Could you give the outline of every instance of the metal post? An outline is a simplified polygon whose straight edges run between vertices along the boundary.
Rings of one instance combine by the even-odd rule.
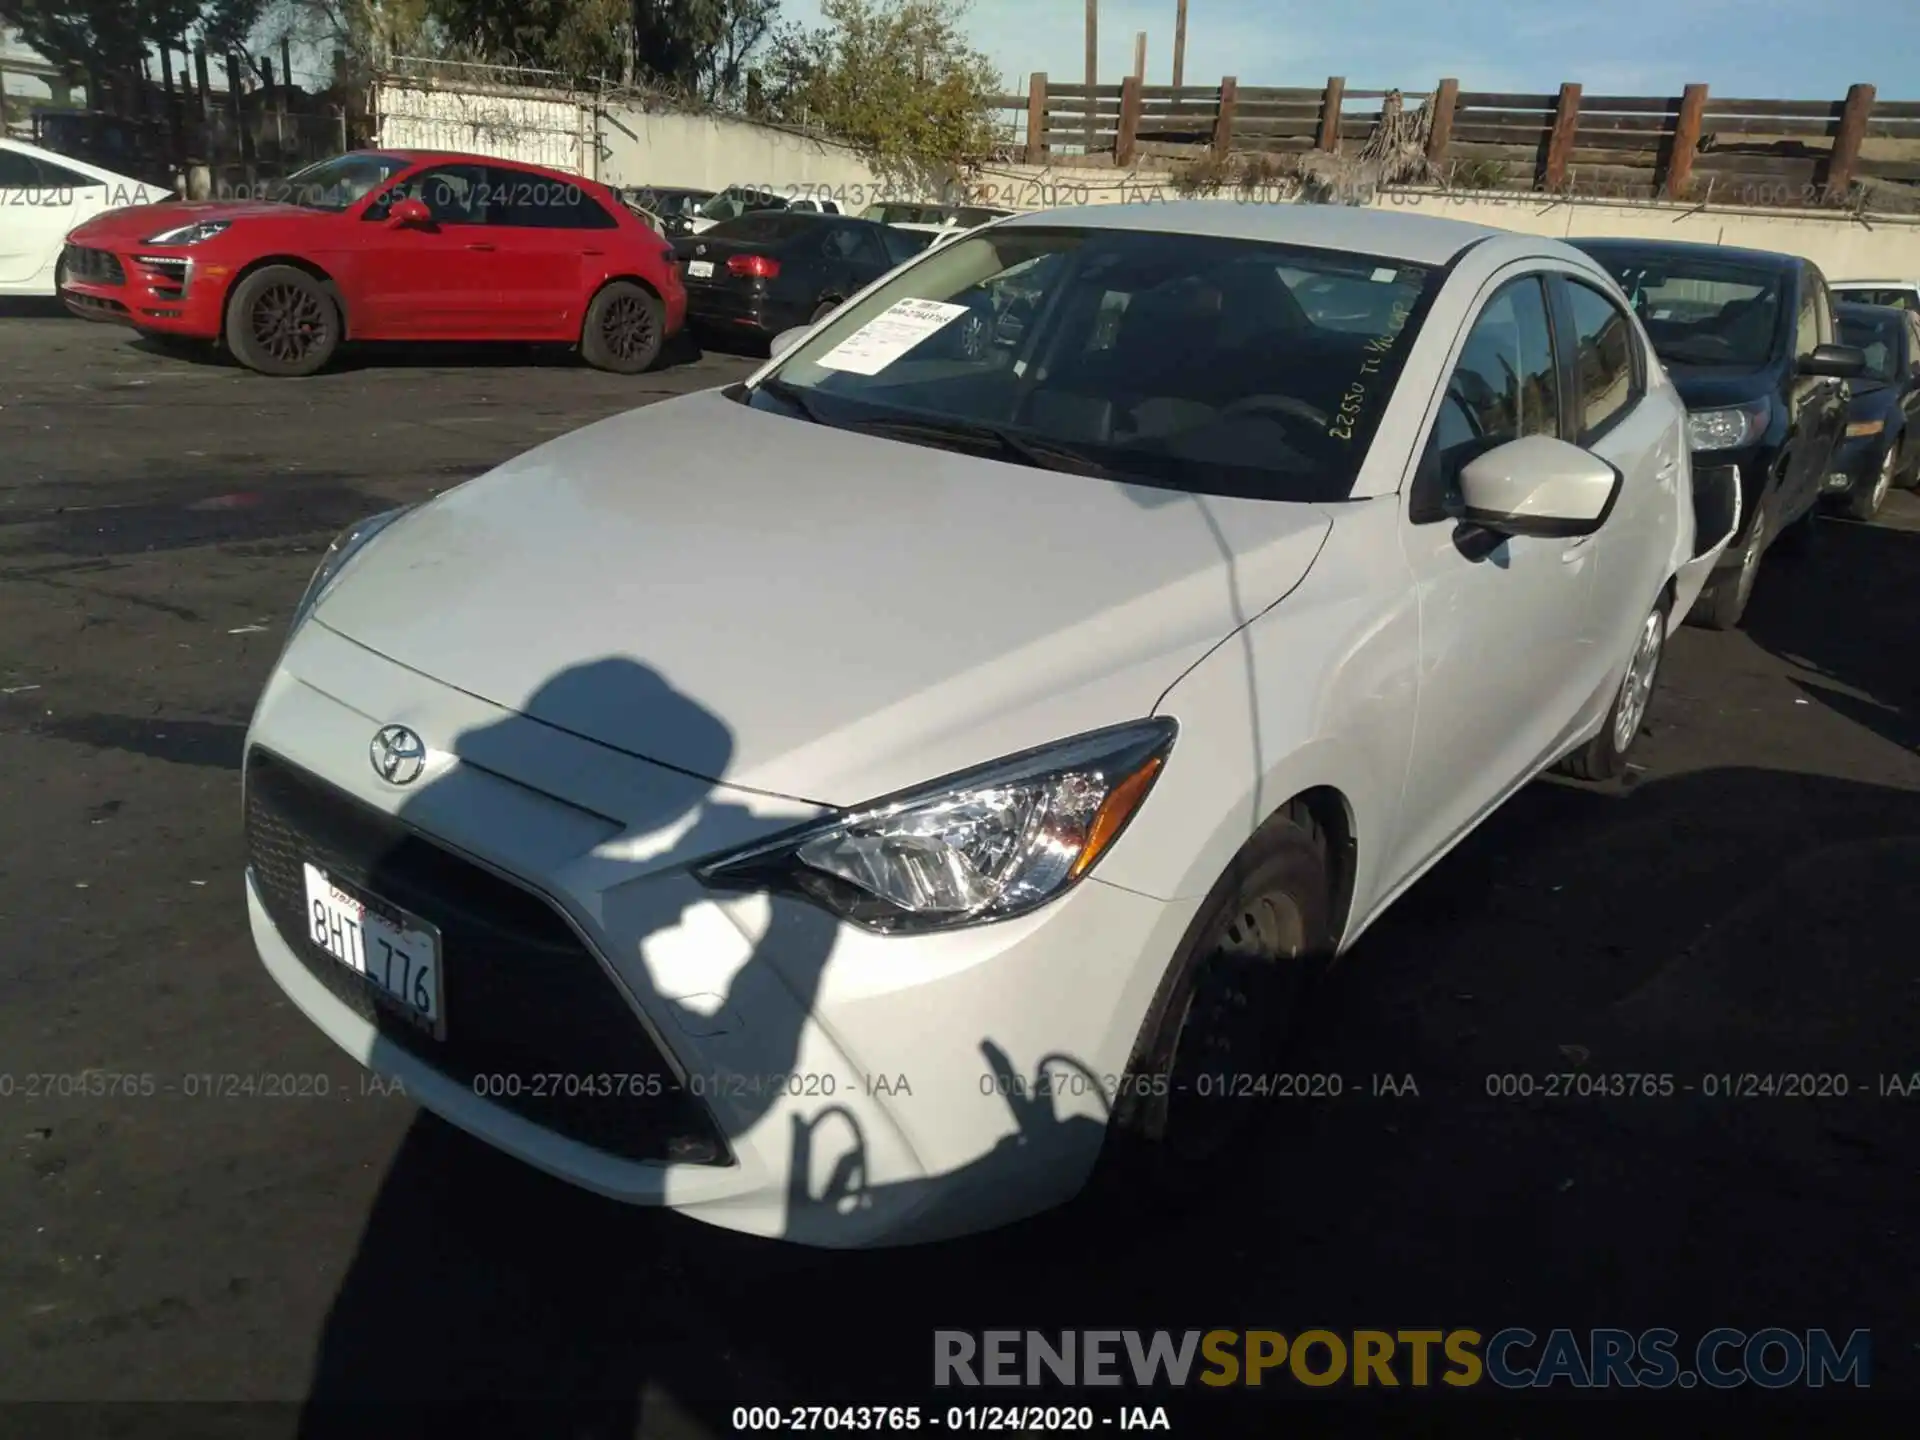
[[[1176,26],[1174,41],[1172,69],[1172,85],[1177,89],[1183,85],[1184,56],[1186,39],[1188,0],[1177,0]]]
[[[1097,22],[1098,0],[1086,0],[1085,13],[1085,77],[1086,99],[1085,152],[1090,155],[1093,151],[1097,126],[1097,82],[1098,67]]]

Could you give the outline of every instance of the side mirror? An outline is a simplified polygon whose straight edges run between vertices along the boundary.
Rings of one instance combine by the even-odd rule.
[[[810,330],[812,326],[798,326],[781,332],[774,336],[769,345],[769,358],[776,358],[793,348]]]
[[[390,227],[398,228],[426,226],[432,224],[432,214],[424,202],[417,198],[403,198],[392,204],[386,221]]]
[[[1866,355],[1859,347],[1833,343],[1819,345],[1799,363],[1799,372],[1804,375],[1845,379],[1859,378],[1866,370]]]
[[[1462,503],[1459,520],[1502,535],[1569,539],[1594,533],[1604,523],[1621,490],[1623,477],[1611,464],[1567,442],[1544,436],[1529,436],[1500,445],[1466,464],[1458,474]]]

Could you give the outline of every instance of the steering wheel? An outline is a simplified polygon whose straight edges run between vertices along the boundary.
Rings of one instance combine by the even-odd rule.
[[[1264,413],[1278,413],[1305,420],[1317,428],[1324,429],[1329,425],[1329,417],[1322,411],[1302,401],[1290,397],[1271,395],[1253,395],[1231,402],[1218,413],[1216,423],[1240,416]]]

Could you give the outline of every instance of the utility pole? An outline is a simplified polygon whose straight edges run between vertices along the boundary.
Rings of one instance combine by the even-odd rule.
[[[1085,150],[1089,155],[1093,152],[1097,121],[1098,56],[1097,35],[1098,0],[1086,0],[1085,45],[1085,69],[1086,105]]]
[[[1188,0],[1177,0],[1176,26],[1174,41],[1172,69],[1172,84],[1176,89],[1183,84],[1184,55],[1187,23]]]

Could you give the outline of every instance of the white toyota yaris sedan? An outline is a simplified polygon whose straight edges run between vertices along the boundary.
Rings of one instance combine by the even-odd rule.
[[[1732,526],[1724,477],[1691,472],[1681,405],[1611,279],[1579,251],[1549,240],[1378,210],[1195,203],[1020,215],[926,253],[796,336],[751,381],[634,410],[550,443],[423,505],[369,519],[339,538],[314,577],[249,731],[245,767],[250,926],[268,972],[326,1034],[448,1120],[537,1166],[607,1195],[817,1247],[883,1245],[981,1230],[1064,1200],[1103,1163],[1174,1184],[1231,1160],[1247,1076],[1281,1070],[1300,985],[1517,788],[1556,763],[1591,779],[1619,771],[1640,727],[1668,628],[1688,610]],[[1002,289],[1019,295],[1025,320],[982,341],[955,320],[998,310]]]

